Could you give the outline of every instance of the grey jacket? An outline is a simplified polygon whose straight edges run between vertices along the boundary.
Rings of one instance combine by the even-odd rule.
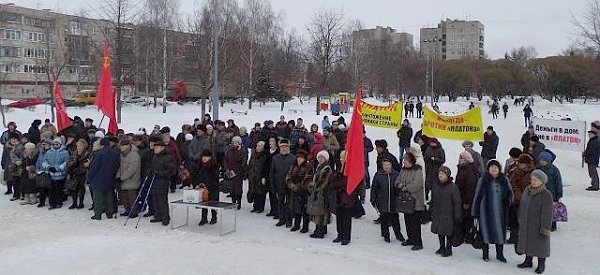
[[[189,156],[185,156],[190,160],[191,160],[196,163],[199,161],[202,154],[204,150],[211,150],[211,145],[209,141],[206,137],[195,137],[189,144],[188,146]]]
[[[431,232],[435,234],[447,236],[452,236],[452,234],[454,229],[455,221],[457,224],[462,223],[462,205],[459,188],[456,186],[450,178],[448,182],[443,184],[439,182],[433,186],[432,193],[432,208],[431,206],[432,217]]]
[[[550,232],[552,221],[552,211],[553,205],[552,200],[553,198],[552,193],[545,188],[539,194],[530,194],[530,187],[527,187],[523,193],[519,209],[519,237],[517,247],[517,252],[530,256],[545,258],[550,256]]]
[[[425,211],[424,196],[424,181],[422,169],[419,165],[415,165],[415,166],[409,169],[405,168],[401,169],[399,177],[396,179],[395,186],[402,191],[408,192],[415,201],[415,211]]]
[[[135,190],[139,188],[140,184],[141,162],[141,158],[139,154],[136,146],[132,146],[132,148],[129,152],[125,154],[121,153],[120,161],[120,165],[118,170],[116,176],[121,182],[121,190]]]
[[[281,193],[285,193],[286,189],[286,179],[287,173],[295,160],[295,156],[291,154],[283,155],[279,154],[272,158],[274,159],[271,164],[269,176],[270,180],[271,187],[274,192]]]

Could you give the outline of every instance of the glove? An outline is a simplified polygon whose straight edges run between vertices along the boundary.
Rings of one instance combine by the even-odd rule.
[[[57,171],[55,167],[50,167],[49,166],[48,171],[52,173],[56,173]]]

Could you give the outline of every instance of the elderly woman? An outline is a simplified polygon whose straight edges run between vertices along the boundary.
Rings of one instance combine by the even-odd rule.
[[[316,225],[315,232],[309,236],[312,238],[324,238],[324,235],[327,234],[327,225],[325,219],[325,191],[328,187],[329,182],[329,178],[332,172],[329,162],[330,155],[326,151],[322,151],[317,154],[318,164],[312,177],[312,181],[308,182],[308,187],[309,195],[307,205],[307,214],[311,215],[312,219]]]
[[[35,165],[38,156],[36,150],[35,144],[31,143],[26,143],[24,146],[24,153],[22,161],[22,165],[24,170],[24,174],[21,178],[21,188],[24,200],[20,205],[33,205],[37,203],[37,199],[36,195],[34,191],[35,187],[35,177],[36,173],[35,169]]]
[[[236,203],[238,210],[241,209],[241,201],[243,192],[242,187],[244,175],[243,174],[247,161],[247,151],[243,148],[242,139],[238,136],[234,136],[232,139],[231,145],[225,154],[224,161],[225,177],[232,182],[232,192],[231,194],[233,203]]]
[[[269,153],[265,152],[265,141],[257,141],[256,147],[253,151],[249,162],[248,173],[249,187],[248,194],[253,200],[253,208],[252,213],[262,213],[264,210],[266,197],[269,187],[267,180],[269,172],[270,157]]]
[[[286,176],[286,186],[290,191],[289,206],[289,212],[292,216],[294,224],[290,231],[294,232],[300,230],[300,224],[302,219],[304,219],[304,223],[302,232],[306,233],[308,230],[309,217],[306,211],[307,203],[307,181],[312,178],[312,172],[313,168],[307,160],[307,151],[301,150],[296,153],[296,158]]]
[[[489,261],[489,244],[496,244],[496,249],[497,259],[503,263],[507,262],[503,254],[503,245],[506,239],[508,209],[513,199],[513,193],[508,178],[502,172],[501,164],[496,160],[490,160],[487,164],[487,173],[479,179],[477,186],[471,211],[472,216],[479,221],[479,228],[484,244],[482,249],[483,255],[482,257],[485,262]]]
[[[478,164],[476,164],[472,155],[469,151],[465,150],[460,154],[459,159],[457,173],[455,181],[460,191],[463,211],[463,225],[466,232],[471,232],[474,225],[473,217],[471,215],[471,207],[475,193],[477,182],[480,176]]]
[[[525,261],[517,266],[520,268],[531,268],[533,257],[538,257],[538,264],[535,273],[542,274],[545,269],[545,259],[550,256],[550,234],[552,223],[552,217],[553,195],[546,187],[548,179],[547,175],[541,170],[534,170],[531,174],[531,184],[525,190],[522,195],[519,211],[519,238],[517,246],[517,252],[526,255]]]
[[[404,218],[408,239],[402,242],[402,246],[412,246],[411,250],[416,251],[421,250],[423,247],[421,233],[421,221],[424,210],[425,212],[424,195],[424,185],[425,177],[423,174],[423,168],[419,165],[419,161],[412,151],[402,157],[403,166],[394,184],[401,192],[408,192],[415,202],[415,206],[414,213],[404,213]]]
[[[462,203],[460,197],[460,192],[457,186],[453,182],[451,175],[451,171],[446,165],[439,168],[437,183],[432,187],[432,217],[431,232],[438,235],[440,246],[436,253],[441,255],[444,257],[452,256],[452,246],[451,241],[456,225],[462,223]]]

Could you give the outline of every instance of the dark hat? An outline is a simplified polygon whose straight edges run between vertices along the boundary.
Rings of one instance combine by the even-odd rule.
[[[517,158],[522,155],[522,150],[518,148],[511,148],[509,152],[509,156],[513,158]]]
[[[281,139],[279,142],[279,146],[290,146],[290,143],[288,139]]]
[[[50,121],[50,119],[45,119],[45,123],[49,123]]]
[[[229,122],[234,123],[234,120],[232,119],[227,120],[228,123],[231,123]]]
[[[20,138],[23,138],[29,140],[30,138],[30,134],[29,133],[25,133],[21,135]]]
[[[160,132],[163,134],[172,132],[171,131],[170,128],[167,126],[163,127],[161,130],[160,128]]]
[[[323,128],[323,131],[330,131],[331,129],[331,127],[329,126],[327,126]]]
[[[500,163],[495,159],[491,159],[493,160],[489,160],[486,165],[486,169],[487,167],[488,171],[491,166],[495,166],[499,168],[500,171],[502,171],[502,167]]]
[[[119,139],[115,136],[108,136],[109,140],[109,142],[118,143],[119,143]]]
[[[158,135],[151,135],[149,138],[149,142],[156,143],[163,141],[162,137]]]
[[[258,122],[257,122],[253,125],[256,127],[261,127],[261,124]]]
[[[305,150],[298,150],[296,154],[295,153],[296,157],[301,157],[306,158],[308,154]]]
[[[534,129],[534,127],[531,123],[528,127],[528,129]]]
[[[488,125],[487,130],[492,130],[493,131],[494,130],[493,126],[489,126]]]
[[[197,128],[197,130],[200,130],[204,132],[207,132],[207,127],[204,125],[198,125]]]
[[[392,158],[389,156],[384,156],[381,161],[383,162],[381,163],[386,162],[392,163],[394,162]]]
[[[443,173],[447,175],[448,178],[452,177],[451,176],[451,172],[450,168],[449,168],[446,166],[441,166],[438,171]]]
[[[265,123],[263,124],[269,126],[267,125],[272,125],[275,123],[271,120],[267,120],[264,122]]]
[[[82,119],[78,116],[74,116],[73,120],[80,120]]]
[[[126,138],[124,138],[119,141],[120,146],[131,145],[131,140]]]
[[[203,150],[201,157],[211,157],[213,156],[212,151],[211,151],[207,149]]]
[[[38,126],[42,124],[40,123],[42,123],[40,119],[35,119],[32,124],[33,125]]]
[[[88,122],[93,122],[93,119],[89,118],[86,118],[85,121]]]
[[[536,142],[539,142],[539,137],[534,135],[534,137],[533,135],[530,139],[530,141]]]
[[[387,148],[388,146],[388,144],[386,140],[382,139],[380,140],[376,140],[375,142],[375,146],[378,147],[383,148]]]
[[[105,137],[100,140],[100,145],[104,146],[108,146],[110,143],[110,137]]]

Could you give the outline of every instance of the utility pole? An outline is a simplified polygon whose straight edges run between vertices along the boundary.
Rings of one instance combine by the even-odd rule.
[[[165,0],[164,3],[164,25],[163,46],[163,99],[163,113],[166,113],[167,109],[166,93],[167,89],[167,17],[168,15],[167,0]]]
[[[434,58],[432,55],[431,68],[431,91],[432,103],[432,107],[433,107],[435,99],[434,101]]]
[[[213,20],[212,24],[213,26],[212,30],[213,42],[213,54],[212,75],[212,79],[213,79],[211,95],[212,105],[212,116],[213,121],[219,120],[219,106],[220,98],[219,94],[218,67],[218,58],[219,52],[218,47],[219,29],[217,15],[218,17],[218,5],[219,1],[213,0]]]

